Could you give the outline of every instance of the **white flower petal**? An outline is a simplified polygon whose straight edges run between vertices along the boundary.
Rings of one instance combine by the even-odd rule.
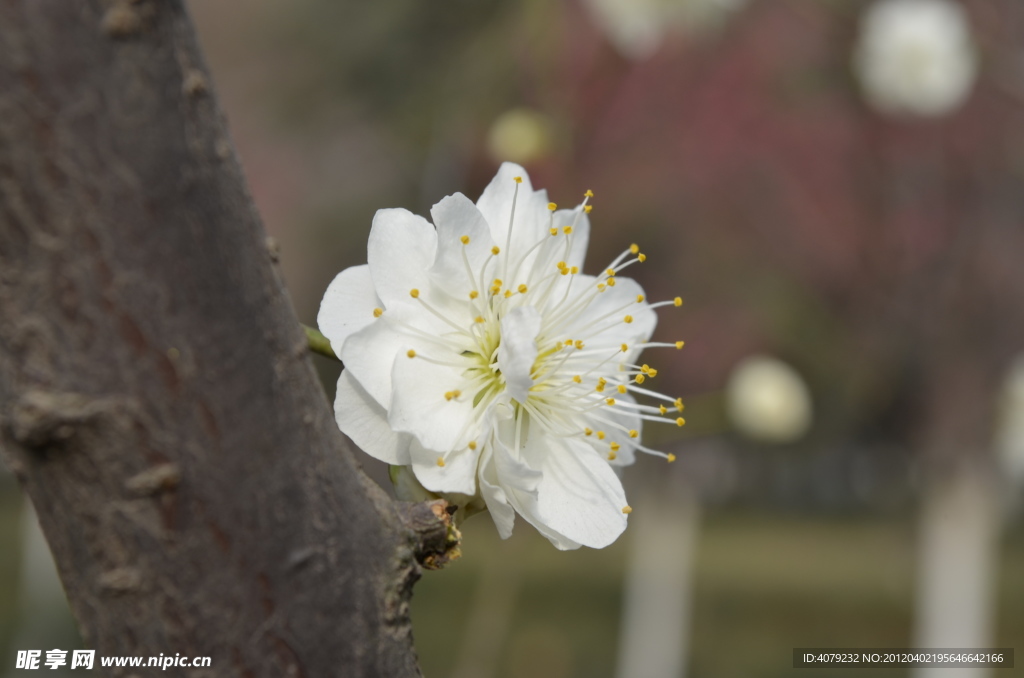
[[[457,368],[436,364],[420,357],[408,358],[406,352],[411,344],[407,345],[394,360],[391,378],[393,388],[388,420],[394,429],[413,434],[423,446],[431,450],[448,451],[465,447],[480,434],[480,424],[474,425],[473,393],[462,393],[449,399],[445,395],[453,393],[466,385],[466,380]],[[425,354],[429,352],[429,347],[422,349]]]
[[[501,166],[495,176],[484,190],[476,205],[491,229],[492,237],[499,246],[504,247],[508,228],[513,199],[518,187],[519,195],[530,195],[533,191],[530,179],[524,168],[517,164],[505,162]],[[520,177],[523,181],[518,184],[514,179]]]
[[[393,430],[388,423],[386,410],[370,396],[346,368],[339,378],[334,406],[336,419],[340,429],[359,447],[371,456],[387,463],[395,465],[406,465],[410,463],[409,447],[411,436]]]
[[[414,439],[409,449],[413,471],[424,488],[433,492],[458,493],[473,496],[476,492],[477,465],[480,452],[464,447],[442,454],[435,450],[427,448]],[[444,460],[443,467],[438,462],[439,458]]]
[[[478,208],[488,223],[494,241],[502,250],[502,256],[508,258],[511,265],[518,263],[536,242],[547,233],[551,214],[547,207],[548,200],[546,191],[533,191],[529,177],[521,166],[511,163],[503,163],[495,177],[484,191],[477,203]],[[513,195],[515,197],[515,218],[512,222]],[[508,238],[510,223],[512,227],[511,247]],[[524,270],[528,270],[532,256],[527,259]],[[520,177],[523,181],[517,184],[515,177]]]
[[[647,302],[637,302],[638,295],[643,295],[643,288],[632,279],[615,276],[616,284],[605,288],[591,303],[586,314],[581,316],[564,330],[568,336],[583,339],[589,347],[607,346],[613,349],[625,342],[630,346],[647,341],[653,333],[657,323],[657,315]],[[580,275],[578,283],[583,287],[591,287],[597,284],[597,279],[590,276]],[[634,362],[641,350],[631,348],[622,358],[627,362]],[[594,319],[606,316],[606,321],[594,324]],[[630,323],[624,322],[627,315],[632,319]]]
[[[585,257],[585,251],[589,238],[589,220],[583,211],[560,210],[555,213],[554,223],[556,228],[555,235],[550,235],[550,229],[542,239],[542,244],[519,265],[517,272],[520,277],[524,276],[531,280],[549,280],[553,286],[547,297],[545,307],[550,308],[558,304],[574,276],[560,275],[551,280],[550,276],[560,269],[558,263],[563,263],[570,268],[574,266],[582,270]],[[572,234],[566,234],[564,229],[568,226],[572,226]],[[578,286],[574,289],[583,289]],[[578,212],[578,222],[576,216]]]
[[[407,301],[411,289],[428,287],[429,277],[427,272],[433,263],[437,246],[437,233],[431,224],[421,217],[402,209],[382,209],[375,214],[368,242],[368,262],[376,292],[388,308],[396,301]]]
[[[598,430],[604,430],[606,434],[605,441],[595,441],[593,437],[587,438],[606,459],[611,449],[611,443],[615,442],[621,447],[615,452],[616,458],[608,462],[615,466],[627,466],[633,464],[635,460],[635,446],[640,439],[643,428],[641,419],[636,410],[626,405],[636,403],[635,398],[628,393],[624,394],[614,393],[616,405],[601,409],[601,414],[626,430],[608,426],[595,424]],[[637,431],[638,436],[632,439],[628,432],[632,430]]]
[[[579,548],[581,544],[561,534],[543,519],[539,511],[539,489],[543,481],[543,474],[539,471],[531,468],[507,445],[499,441],[493,448],[493,455],[495,474],[500,487],[515,511],[521,515],[560,550],[570,550]]]
[[[431,271],[432,279],[457,298],[463,298],[466,293],[479,287],[476,280],[470,278],[464,258],[464,252],[473,272],[478,271],[491,254],[491,249],[495,244],[486,221],[474,203],[463,195],[458,193],[444,198],[432,208],[431,214],[437,229],[438,244],[436,257]],[[468,236],[469,242],[465,245],[461,239]]]
[[[483,453],[480,461],[479,480],[480,492],[502,539],[507,539],[511,536],[515,518],[515,511],[509,502],[506,494],[500,485],[500,481],[493,457],[493,451],[489,445]]]
[[[501,342],[498,352],[498,366],[506,382],[506,389],[511,398],[522,403],[526,401],[530,389],[534,382],[530,372],[538,355],[536,339],[541,327],[541,315],[533,306],[523,306],[514,309],[501,319]]]
[[[340,354],[343,345],[348,336],[364,328],[375,320],[374,310],[383,306],[375,291],[367,264],[348,268],[338,274],[327,288],[321,303],[317,319],[318,328],[328,338],[335,353]]]
[[[623,509],[627,504],[621,482],[611,467],[593,448],[579,440],[532,436],[524,450],[524,456],[531,466],[540,466],[543,476],[538,491],[537,519],[549,528],[575,542],[594,548],[602,548],[612,543],[625,529],[627,522]]]
[[[391,375],[395,358],[413,339],[413,335],[402,324],[415,320],[414,310],[403,304],[396,304],[370,325],[349,336],[338,355],[346,369],[381,406],[386,408],[390,406],[392,390]]]

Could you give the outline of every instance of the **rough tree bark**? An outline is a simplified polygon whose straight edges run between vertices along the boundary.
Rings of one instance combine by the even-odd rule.
[[[444,512],[437,506],[393,504],[361,471],[338,430],[307,356],[306,341],[275,271],[261,224],[247,192],[182,0],[0,0],[0,448],[35,504],[85,640],[102,655],[199,655],[212,657],[211,676],[418,676],[406,605],[421,562],[445,550]]]

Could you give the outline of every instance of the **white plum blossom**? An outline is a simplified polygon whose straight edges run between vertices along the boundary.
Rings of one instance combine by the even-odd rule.
[[[696,34],[711,32],[721,27],[731,15],[739,10],[746,4],[747,0],[587,0],[586,4],[595,21],[622,55],[633,60],[643,60],[652,56],[667,36],[673,33]]]
[[[445,197],[431,209],[432,223],[403,209],[378,210],[369,235],[368,264],[343,270],[327,288],[317,322],[345,366],[338,383],[335,410],[340,429],[369,454],[394,466],[407,467],[426,491],[487,506],[502,538],[510,537],[516,512],[560,549],[607,546],[624,530],[630,510],[616,469],[632,463],[638,449],[673,461],[674,457],[647,448],[639,442],[643,422],[654,420],[682,426],[682,401],[644,388],[658,371],[637,361],[645,347],[682,348],[682,342],[649,342],[656,323],[655,307],[681,305],[681,299],[649,304],[639,284],[618,274],[647,257],[633,244],[596,276],[581,273],[589,235],[590,192],[577,208],[558,210],[543,191],[534,191],[523,168],[506,162],[475,204],[460,193]],[[653,399],[658,405],[638,404],[635,393]],[[401,486],[411,481],[407,472],[398,474]]]
[[[880,0],[869,7],[863,16],[859,39],[854,56],[854,69],[861,83],[864,95],[870,104],[883,113],[900,115],[941,116],[958,108],[968,97],[977,75],[978,61],[969,26],[963,7],[953,0]]]

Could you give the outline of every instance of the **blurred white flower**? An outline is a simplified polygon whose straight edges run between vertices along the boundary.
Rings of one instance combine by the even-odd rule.
[[[961,5],[951,0],[878,0],[863,15],[859,41],[855,49],[853,64],[867,101],[882,113],[939,116],[957,109],[967,98],[977,75],[978,61],[966,15]]]
[[[674,31],[697,33],[715,29],[721,25],[730,14],[744,5],[748,0],[587,0],[587,5],[595,20],[616,48],[626,57],[638,60],[647,58],[654,53],[666,35]]]
[[[488,132],[487,145],[490,156],[496,160],[507,159],[517,163],[529,163],[545,156],[551,150],[551,124],[548,117],[534,110],[523,108],[518,108],[507,111],[497,118]]]
[[[741,361],[732,371],[726,389],[726,403],[728,416],[738,430],[748,437],[765,442],[776,443],[792,442],[805,434],[811,423],[812,409],[810,393],[804,381],[794,369],[782,361],[766,356],[752,356]]]
[[[658,306],[679,306],[680,299],[650,304],[638,284],[617,274],[646,258],[635,244],[623,252],[596,277],[581,273],[589,235],[590,195],[575,209],[558,210],[542,190],[534,192],[523,168],[506,162],[475,205],[461,193],[444,198],[430,211],[435,225],[402,209],[380,210],[374,218],[368,245],[368,264],[346,269],[328,286],[317,322],[346,366],[338,382],[335,410],[340,429],[369,454],[393,465],[411,467],[413,477],[396,474],[407,495],[418,492],[415,481],[430,493],[483,499],[502,537],[510,536],[517,512],[561,549],[610,545],[624,529],[629,511],[616,468],[632,463],[637,450],[673,459],[640,444],[642,421],[656,421],[682,426],[682,402],[641,387],[658,372],[636,361],[644,347],[682,348],[682,343],[650,343]],[[658,407],[636,403],[635,392],[665,402]]]

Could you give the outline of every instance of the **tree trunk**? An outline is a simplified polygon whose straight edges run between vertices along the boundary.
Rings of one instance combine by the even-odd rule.
[[[5,460],[27,490],[37,510],[83,636],[98,655],[211,656],[210,676],[418,676],[406,606],[425,551],[444,541],[446,515],[435,506],[395,504],[366,478],[343,440],[307,357],[306,342],[268,252],[265,235],[246,188],[182,0],[0,0],[0,447]]]

